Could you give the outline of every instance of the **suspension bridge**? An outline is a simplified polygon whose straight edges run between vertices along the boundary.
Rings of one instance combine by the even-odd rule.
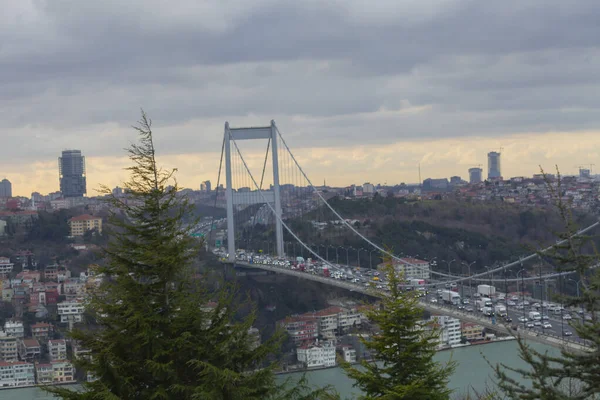
[[[225,126],[214,206],[224,205],[227,211],[226,228],[220,230],[211,223],[207,243],[214,248],[226,248],[222,253],[225,262],[241,267],[262,269],[295,276],[371,295],[385,295],[385,290],[373,291],[370,287],[329,277],[305,273],[272,263],[253,263],[246,258],[239,258],[242,254],[267,255],[276,260],[294,261],[298,257],[309,258],[332,271],[338,271],[344,274],[352,273],[339,264],[338,245],[349,238],[362,245],[357,249],[357,263],[361,265],[361,249],[368,255],[368,262],[363,257],[363,264],[372,267],[372,252],[421,272],[420,276],[431,280],[423,286],[438,286],[441,281],[448,283],[481,282],[506,285],[510,282],[521,282],[523,289],[526,281],[566,278],[575,272],[557,272],[531,277],[506,278],[506,271],[519,269],[523,273],[528,262],[534,262],[555,246],[563,244],[566,240],[558,241],[554,245],[509,263],[472,274],[455,274],[433,270],[429,267],[411,262],[409,258],[397,256],[368,237],[360,227],[360,222],[345,219],[332,205],[332,199],[339,194],[329,192],[327,186],[315,186],[298,161],[303,158],[294,155],[275,123],[271,121],[270,125],[261,127],[231,128],[227,122]],[[465,320],[475,319],[477,323],[488,326],[491,322],[453,310],[443,310],[447,314]],[[599,221],[575,233],[581,235],[596,228]],[[423,303],[424,307],[434,312],[439,312],[439,306]],[[221,179],[224,160],[225,167],[225,189],[221,189]],[[330,251],[335,248],[336,262],[330,261]],[[539,334],[532,339],[548,342],[549,336],[540,338]],[[346,261],[349,266],[348,246],[346,247]],[[503,330],[499,325],[494,325],[494,330]],[[262,148],[265,157],[258,155]],[[559,344],[568,344],[564,339]],[[290,249],[293,245],[293,259]]]

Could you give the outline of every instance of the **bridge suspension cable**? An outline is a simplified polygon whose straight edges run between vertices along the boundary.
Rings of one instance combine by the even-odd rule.
[[[543,249],[538,253],[533,253],[516,261],[506,264],[505,265],[466,277],[457,276],[436,271],[432,271],[429,269],[408,263],[381,247],[360,233],[333,208],[316,188],[300,165],[290,149],[278,128],[276,127],[278,136],[287,151],[290,155],[294,163],[311,188],[332,213],[350,230],[364,241],[374,248],[396,260],[400,261],[420,270],[429,272],[432,274],[449,278],[448,282],[460,282],[468,280],[472,280],[492,274],[496,272],[508,269],[539,256],[539,253],[545,253],[556,247],[565,243],[570,239],[581,235],[595,228],[600,224],[600,220],[591,225],[578,231],[569,238],[558,241],[555,244]]]

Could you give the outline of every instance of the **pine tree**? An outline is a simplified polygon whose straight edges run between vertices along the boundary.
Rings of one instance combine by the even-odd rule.
[[[560,355],[554,356],[536,351],[527,345],[522,338],[518,338],[520,357],[528,364],[529,368],[521,369],[502,364],[496,366],[495,371],[499,386],[510,399],[574,400],[595,399],[600,398],[600,322],[597,314],[600,307],[600,272],[599,268],[600,256],[596,250],[594,238],[586,234],[575,235],[578,231],[570,206],[562,200],[563,192],[560,174],[557,167],[557,180],[556,185],[546,177],[546,186],[555,202],[566,229],[557,236],[565,243],[558,244],[549,252],[539,254],[540,258],[554,266],[557,272],[574,272],[573,278],[578,280],[580,297],[561,295],[556,299],[566,306],[584,310],[591,318],[590,322],[586,320],[570,323],[577,334],[584,340],[589,350],[577,351],[567,348],[562,349]]]
[[[157,165],[150,120],[143,112],[138,128],[139,142],[127,149],[133,165],[128,168],[132,178],[125,184],[126,198],[109,197],[112,208],[110,241],[105,251],[106,264],[97,269],[105,278],[100,286],[92,292],[85,308],[96,321],[97,329],[80,329],[72,331],[72,338],[91,351],[91,357],[77,360],[76,365],[94,376],[97,380],[85,383],[83,392],[54,387],[46,389],[65,399],[219,399],[315,399],[330,392],[326,389],[310,391],[304,382],[289,390],[275,382],[273,371],[276,365],[266,360],[279,348],[281,334],[255,348],[248,331],[254,321],[254,315],[236,323],[235,293],[227,290],[212,293],[195,278],[190,267],[199,249],[190,234],[194,224],[184,225],[182,217],[191,211],[190,206],[177,195],[178,187],[174,177],[175,170],[163,170]],[[211,299],[216,301],[214,306],[205,306]]]
[[[367,313],[367,318],[379,328],[380,333],[367,340],[363,340],[364,345],[373,352],[377,362],[361,361],[359,369],[347,364],[342,365],[349,377],[355,380],[356,384],[365,394],[362,399],[409,400],[427,400],[448,399],[451,393],[447,386],[449,378],[455,367],[453,362],[441,366],[434,360],[439,332],[430,324],[422,320],[423,312],[415,292],[402,292],[401,287],[401,279],[388,258],[385,271],[389,288],[389,295],[383,298],[379,307]]]

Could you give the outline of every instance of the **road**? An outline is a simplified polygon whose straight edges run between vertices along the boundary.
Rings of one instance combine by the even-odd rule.
[[[335,279],[316,274],[312,274],[275,265],[251,263],[242,261],[236,261],[235,265],[239,267],[250,268],[256,268],[294,276],[299,278],[311,280],[376,297],[381,297],[386,296],[386,291],[376,289],[360,284],[354,283],[344,280]],[[484,316],[479,312],[467,312],[460,310],[455,306],[451,306],[430,302],[430,296],[434,296],[433,292],[427,296],[423,297],[421,303],[425,309],[433,313],[442,313],[468,322],[472,322],[505,334],[515,334],[508,327],[501,323],[498,323],[490,318]],[[560,330],[558,332],[554,329],[560,329],[559,325],[555,328],[553,323],[553,329],[551,332],[547,330],[535,330],[518,328],[518,332],[528,339],[559,347],[565,346],[580,351],[587,349],[578,337],[563,337]],[[515,310],[511,310],[513,318],[513,324],[518,320],[513,317],[518,317]]]

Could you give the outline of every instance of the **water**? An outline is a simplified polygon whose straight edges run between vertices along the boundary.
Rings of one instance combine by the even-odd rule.
[[[471,388],[481,391],[489,384],[493,386],[493,371],[488,361],[493,365],[497,363],[504,363],[516,367],[526,367],[525,363],[517,356],[518,347],[516,341],[510,341],[476,346],[472,346],[438,353],[435,358],[441,362],[447,362],[451,357],[457,364],[457,368],[450,380],[449,386],[458,394],[464,394]],[[352,383],[340,368],[329,369],[307,372],[307,378],[310,385],[318,386],[333,385],[343,398],[355,398],[359,393],[358,389],[352,387]],[[48,400],[54,398],[37,388],[21,388],[19,389],[0,390],[0,400]],[[546,351],[557,356],[559,349],[536,343],[530,343],[532,348],[539,351]],[[281,375],[277,378],[282,380],[288,378],[293,381],[300,379],[300,373]]]

